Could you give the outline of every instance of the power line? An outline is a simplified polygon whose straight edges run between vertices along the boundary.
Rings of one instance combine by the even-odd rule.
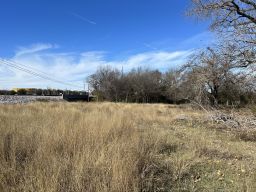
[[[0,61],[12,62],[12,63],[26,68],[30,68],[30,70],[33,70],[45,75],[47,76],[50,75],[33,67],[23,64],[17,62],[11,59],[5,60],[7,59],[0,58]]]
[[[34,75],[34,76],[38,77],[51,81],[62,84],[70,86],[78,87],[81,88],[81,86],[79,86],[69,83],[63,82],[65,81],[58,80],[48,76],[44,75],[41,74],[25,68],[23,67],[21,67],[9,61],[2,61],[2,63],[10,67],[12,67],[19,70],[30,74],[30,75]]]
[[[14,62],[6,60],[0,59],[0,63],[4,64],[8,66],[19,70],[27,73],[34,76],[39,77],[43,79],[44,79],[55,82],[56,83],[62,84],[70,86],[82,88],[82,86],[80,86],[73,84],[69,83],[56,79],[53,78],[46,75],[41,74],[32,70],[24,68],[25,67],[20,67],[23,66],[26,66],[21,64],[20,63],[21,66],[18,65]],[[41,72],[42,73],[46,74],[47,73]]]

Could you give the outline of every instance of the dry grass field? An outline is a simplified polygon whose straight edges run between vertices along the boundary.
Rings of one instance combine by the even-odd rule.
[[[0,191],[53,192],[76,192],[89,191],[93,192],[174,191],[256,191],[256,135],[254,131],[230,129],[207,119],[207,114],[203,111],[193,109],[189,107],[182,107],[170,105],[157,105],[98,103],[50,103],[41,102],[24,105],[0,105]]]

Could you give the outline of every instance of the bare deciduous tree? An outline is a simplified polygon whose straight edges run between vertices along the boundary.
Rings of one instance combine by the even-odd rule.
[[[116,69],[111,68],[110,66],[105,66],[107,67],[100,67],[95,73],[88,77],[87,81],[89,83],[96,93],[98,97],[103,97],[103,99],[106,99],[112,101],[117,101],[118,89],[118,81],[121,75],[120,71],[119,71]]]
[[[199,19],[212,19],[211,28],[220,32],[224,32],[224,34],[232,35],[235,39],[248,44],[256,45],[256,0],[192,0],[192,8],[188,11],[189,15],[194,15],[199,17]]]
[[[203,94],[207,94],[212,104],[217,105],[220,100],[221,91],[225,91],[226,97],[231,96],[235,90],[241,90],[245,85],[246,79],[250,79],[249,75],[250,76],[254,75],[248,73],[248,66],[252,66],[251,60],[250,60],[248,55],[245,57],[237,57],[237,49],[231,45],[229,46],[224,46],[220,47],[208,48],[207,49],[195,54],[192,58],[187,64],[183,66],[183,70],[190,74],[185,78],[192,80],[191,84],[195,89],[197,86],[197,91],[200,99]],[[231,94],[227,94],[228,90]],[[195,85],[192,83],[195,82]]]

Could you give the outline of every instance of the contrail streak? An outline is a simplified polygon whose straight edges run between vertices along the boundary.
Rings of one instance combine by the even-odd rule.
[[[70,13],[77,18],[78,18],[90,24],[96,25],[97,23],[82,16],[76,13]]]

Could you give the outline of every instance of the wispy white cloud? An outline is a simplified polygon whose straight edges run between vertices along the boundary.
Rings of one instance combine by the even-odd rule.
[[[76,13],[72,12],[71,14],[75,17],[88,23],[94,25],[98,24],[97,23],[89,19],[87,19],[87,18]]]
[[[215,34],[210,32],[211,31],[205,31],[200,33],[199,33],[192,36],[188,38],[182,40],[178,40],[174,38],[170,38],[153,41],[145,43],[142,43],[144,47],[148,48],[152,50],[171,50],[176,49],[181,50],[194,49],[198,49],[209,46],[217,42],[217,38]]]
[[[18,47],[18,49],[16,51],[16,56],[18,57],[22,55],[29,54],[30,54],[41,51],[54,48],[58,48],[58,45],[54,44],[46,43],[39,43],[35,44],[30,45],[32,46],[26,47]]]
[[[89,75],[95,72],[98,67],[108,65],[120,69],[123,67],[126,72],[133,68],[142,67],[147,67],[154,69],[166,70],[169,68],[175,67],[186,62],[187,57],[192,53],[190,50],[185,50],[172,52],[164,51],[159,51],[145,52],[133,55],[121,60],[107,59],[107,53],[97,51],[78,53],[56,53],[49,51],[39,52],[54,47],[50,44],[45,44],[41,46],[30,46],[27,48],[23,47],[13,58],[9,58],[20,64],[25,64],[29,67],[43,72],[56,79],[82,86],[84,79]],[[0,88],[27,87],[38,87],[45,88],[47,87],[67,89],[77,89],[74,87],[64,85],[38,78],[24,72],[0,64]]]
[[[125,67],[129,70],[133,68],[135,68],[139,66],[147,67],[155,69],[165,70],[169,68],[176,67],[179,65],[184,64],[188,56],[192,53],[189,49],[185,51],[178,51],[172,52],[164,51],[160,51],[146,52],[130,56],[129,58],[121,62],[117,62],[117,66],[123,65]]]
[[[144,46],[150,49],[154,50],[158,50],[159,49],[154,46],[148,43],[143,43]]]

